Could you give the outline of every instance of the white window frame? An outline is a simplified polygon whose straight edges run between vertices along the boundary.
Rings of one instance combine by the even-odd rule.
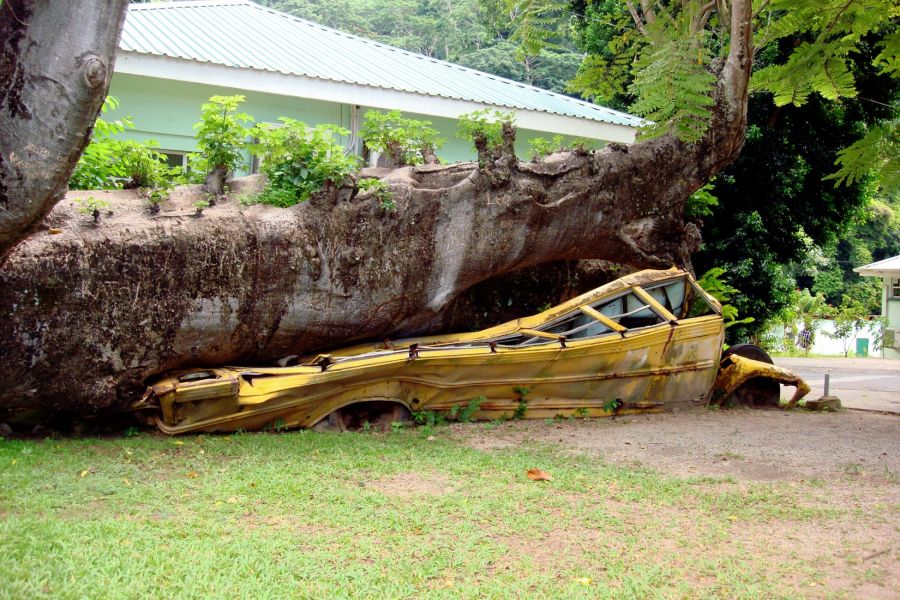
[[[180,155],[182,159],[182,163],[181,165],[183,169],[187,170],[188,164],[188,156],[190,152],[178,150],[162,149],[153,149],[161,154],[170,155]]]

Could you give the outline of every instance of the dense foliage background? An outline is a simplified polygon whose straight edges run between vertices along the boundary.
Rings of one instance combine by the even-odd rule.
[[[260,0],[260,4],[341,30],[435,58],[452,62],[561,93],[576,95],[567,90],[567,84],[577,73],[582,57],[573,40],[564,39],[558,47],[543,49],[532,56],[519,52],[517,44],[510,41],[512,16],[501,0]]]

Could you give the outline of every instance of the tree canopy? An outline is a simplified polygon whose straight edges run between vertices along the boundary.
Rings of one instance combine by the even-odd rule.
[[[898,52],[900,48],[897,20],[900,10],[894,2],[879,0],[778,0],[755,2],[754,67],[747,139],[741,156],[717,178],[701,198],[704,214],[688,215],[703,223],[703,247],[694,260],[699,271],[719,265],[726,268],[726,278],[743,292],[734,300],[744,314],[756,317],[755,323],[735,330],[736,335],[746,335],[788,303],[791,290],[797,285],[813,287],[836,305],[848,291],[876,312],[879,308],[873,284],[854,275],[852,267],[897,250],[889,226],[897,209],[899,145],[898,132]],[[601,103],[633,111],[654,121],[644,135],[653,136],[669,132],[691,141],[710,125],[711,91],[728,36],[726,2],[599,0],[506,0],[517,17],[516,40],[532,51],[553,44],[566,32],[586,55],[569,89]]]
[[[511,18],[501,0],[337,0],[333,2],[310,0],[259,0],[263,5],[328,26],[415,52],[561,93],[573,94],[567,83],[575,76],[583,57],[571,40],[551,49],[543,49],[531,54],[522,52],[511,40]]]

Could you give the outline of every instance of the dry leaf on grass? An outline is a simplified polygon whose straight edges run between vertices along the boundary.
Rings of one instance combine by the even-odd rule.
[[[186,473],[186,476],[189,478],[195,478],[199,477],[199,474],[195,471],[190,471]]]
[[[527,471],[527,475],[529,479],[537,481],[552,481],[552,476],[547,472],[536,468],[532,468]]]

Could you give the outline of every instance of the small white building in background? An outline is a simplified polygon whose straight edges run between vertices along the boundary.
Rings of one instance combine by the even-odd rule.
[[[853,270],[862,276],[871,277],[878,277],[883,279],[882,307],[881,314],[887,321],[884,333],[884,342],[881,357],[900,359],[900,255],[856,268]]]
[[[846,351],[848,357],[882,357],[882,349],[875,346],[876,331],[873,329],[879,325],[874,321],[867,322],[863,327],[857,329],[846,339],[834,338],[835,322],[829,319],[815,320],[815,333],[813,337],[813,343],[809,351],[812,354],[831,356],[844,356]],[[803,330],[802,321],[798,326],[798,331]]]

